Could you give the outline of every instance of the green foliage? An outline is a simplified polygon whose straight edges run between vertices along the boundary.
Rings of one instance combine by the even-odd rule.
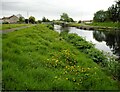
[[[52,30],[54,30],[54,26],[51,24],[47,24],[47,27]]]
[[[104,53],[94,48],[94,45],[86,41],[82,38],[80,37],[76,34],[69,34],[66,32],[62,32],[61,35],[65,40],[73,45],[80,51],[88,55],[88,57],[101,66],[109,76],[113,76],[115,79],[120,80],[120,66],[119,61],[116,61],[114,57],[110,56],[110,57],[105,55]]]
[[[22,17],[20,17],[18,22],[20,23],[24,23],[25,21],[26,20]]]
[[[118,90],[118,85],[116,81],[107,76],[95,62],[91,59],[83,52],[79,50],[72,44],[67,42],[62,38],[60,37],[58,33],[52,30],[51,30],[44,25],[40,24],[42,25],[38,25],[17,31],[16,31],[3,35],[3,52],[2,59],[3,57],[2,76],[3,76],[2,83],[2,89],[5,90]],[[68,40],[74,38],[79,41],[83,41],[83,39],[79,37],[72,34],[70,34],[71,36],[65,38]],[[90,46],[84,48],[88,48],[92,47],[92,45],[88,45]]]
[[[120,25],[118,23],[110,22],[94,22],[86,25],[96,26],[107,27],[118,27]]]
[[[101,11],[97,11],[94,15],[93,21],[94,20],[96,22],[102,22],[106,21],[107,15],[106,11],[100,10]]]
[[[36,22],[40,24],[40,23],[43,21],[39,20]]]
[[[28,19],[25,19],[25,23],[28,24],[29,23]]]
[[[29,18],[29,23],[30,23],[34,24],[35,22],[35,17],[31,16]]]
[[[44,16],[42,19],[42,22],[50,22],[50,20],[45,18]]]
[[[73,27],[79,27],[81,25],[78,23],[69,23],[68,26]]]
[[[73,19],[69,17],[67,13],[63,13],[61,16],[60,20],[66,22],[74,22],[74,20]]]
[[[117,3],[115,4],[114,4],[110,7],[109,7],[107,11],[100,10],[95,13],[94,16],[93,20],[96,22],[102,22],[107,21],[116,22],[120,22],[120,1],[119,0],[115,2]]]
[[[79,20],[78,23],[81,23],[81,20]]]
[[[9,22],[4,22],[1,24],[9,24]]]
[[[101,52],[98,50],[94,48],[94,45],[86,41],[82,38],[80,37],[76,34],[69,34],[65,35],[66,34],[62,35],[64,39],[68,42],[72,43],[75,47],[89,56],[89,58],[91,58],[94,62],[99,63],[100,62],[104,62],[106,59],[102,52]]]

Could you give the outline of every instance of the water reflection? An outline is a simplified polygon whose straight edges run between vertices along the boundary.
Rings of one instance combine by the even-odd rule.
[[[120,31],[103,31],[105,32],[98,31],[94,31],[84,30],[78,29],[74,27],[61,27],[57,25],[55,25],[55,30],[59,32],[60,33],[66,32],[67,33],[75,33],[84,38],[88,41],[93,42],[91,43],[95,44],[95,47],[100,50],[102,50],[106,52],[109,52],[111,55],[114,54],[120,57]]]
[[[105,41],[106,37],[104,33],[100,31],[93,31],[93,35],[94,39],[98,41],[99,42]]]
[[[97,41],[102,42],[100,41],[105,41],[107,46],[109,46],[109,47],[113,53],[117,55],[118,56],[120,56],[120,31],[106,31],[108,32],[104,31],[106,32],[94,31],[93,34],[94,37]]]
[[[69,27],[60,27],[60,32],[63,33],[61,32],[69,33],[70,29]]]

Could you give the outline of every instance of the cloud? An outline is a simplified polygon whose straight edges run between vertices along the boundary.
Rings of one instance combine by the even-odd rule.
[[[77,20],[82,19],[91,19],[93,18],[93,14],[97,11],[101,9],[104,9],[105,10],[114,3],[114,0],[18,0],[20,1],[16,0],[3,0],[2,2],[2,6],[3,16],[11,16],[9,15],[15,14],[22,13],[23,16],[27,17],[27,11],[29,11],[29,15],[33,15],[34,16],[38,19],[40,19],[44,16],[45,16],[51,19],[58,19],[63,12],[65,12],[69,14],[72,18]]]

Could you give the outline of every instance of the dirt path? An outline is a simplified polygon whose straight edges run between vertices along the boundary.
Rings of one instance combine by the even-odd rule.
[[[34,25],[24,26],[15,28],[3,30],[0,30],[0,34],[3,33],[1,34],[6,34],[10,32],[14,32],[13,31],[22,29],[34,26],[37,24],[32,24]]]

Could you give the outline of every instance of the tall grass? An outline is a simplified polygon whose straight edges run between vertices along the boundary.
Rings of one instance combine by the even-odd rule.
[[[113,78],[114,76],[114,79],[120,80],[120,64],[118,60],[115,60],[117,59],[111,56],[107,55],[106,55],[102,52],[96,49],[92,43],[86,41],[82,38],[80,37],[76,34],[68,34],[68,33],[63,31],[63,33],[62,31],[60,35],[64,38],[62,39],[64,39],[68,42],[75,46],[78,50],[88,55],[89,58],[91,59],[103,68],[107,74],[112,76]]]
[[[87,54],[81,51],[80,51],[74,46],[70,43],[66,42],[66,40],[60,37],[58,33],[46,27],[46,25],[36,25],[36,26],[24,29],[7,34],[3,35],[3,65],[3,76],[2,90],[118,90],[118,86],[117,82],[110,77],[105,74],[101,69],[93,60],[89,58]],[[90,47],[86,47],[84,48],[88,48]]]

